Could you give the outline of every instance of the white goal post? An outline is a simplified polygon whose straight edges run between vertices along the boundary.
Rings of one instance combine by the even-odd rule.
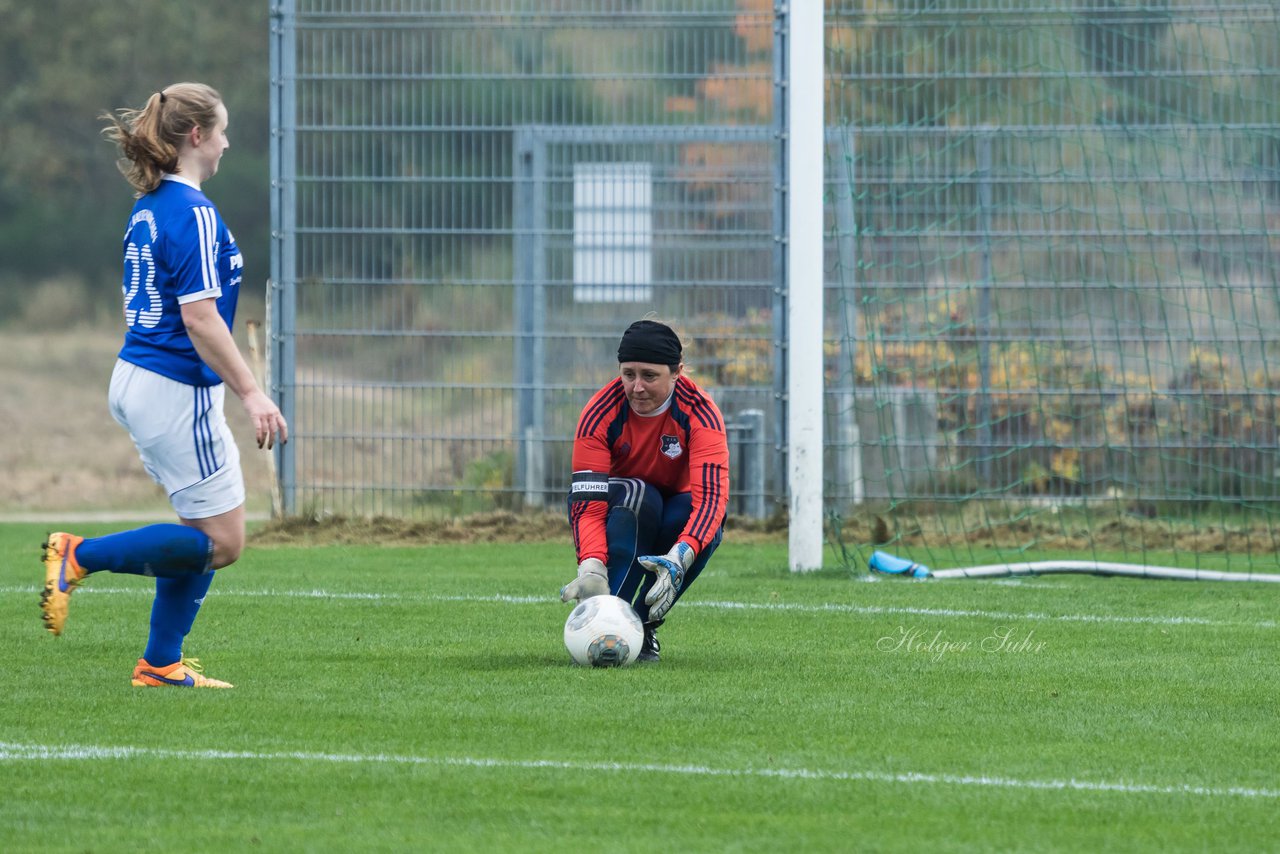
[[[786,201],[787,373],[787,458],[789,513],[789,565],[792,572],[821,569],[823,557],[823,280],[824,59],[824,3],[806,2],[779,7],[786,9],[786,147],[787,193]]]

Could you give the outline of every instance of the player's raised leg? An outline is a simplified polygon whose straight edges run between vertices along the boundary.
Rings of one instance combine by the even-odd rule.
[[[50,533],[44,545],[45,586],[41,596],[42,617],[46,629],[56,636],[62,633],[67,619],[71,593],[92,573],[101,571],[164,578],[199,576],[209,571],[213,550],[212,540],[201,531],[177,524],[159,524],[89,539],[65,532]]]

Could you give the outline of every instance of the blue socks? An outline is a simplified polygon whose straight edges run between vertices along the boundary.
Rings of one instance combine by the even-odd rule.
[[[183,641],[191,629],[197,614],[214,577],[214,571],[202,574],[174,578],[156,577],[156,594],[150,618],[150,634],[143,658],[153,667],[162,667],[175,663],[180,659]]]
[[[103,571],[156,577],[156,593],[150,620],[150,634],[144,657],[151,666],[164,667],[180,660],[183,641],[190,631],[214,576],[211,569],[213,542],[204,532],[186,525],[169,523],[153,525],[85,540],[76,547],[75,558],[87,574]]]
[[[103,571],[167,578],[174,578],[210,572],[213,547],[212,540],[200,530],[185,525],[170,523],[153,525],[85,540],[76,547],[75,554],[76,560],[87,573]]]

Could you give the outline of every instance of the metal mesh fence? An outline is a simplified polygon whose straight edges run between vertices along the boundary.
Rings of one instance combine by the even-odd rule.
[[[976,3],[942,0],[884,15],[869,5],[842,4],[829,21],[828,46],[831,218],[830,263],[840,290],[833,311],[844,347],[829,388],[829,412],[836,429],[827,502],[847,512],[862,504],[890,517],[899,539],[936,548],[941,565],[972,562],[974,546],[1140,555],[1148,548],[1173,549],[1197,565],[1215,553],[1229,565],[1274,564],[1278,486],[1276,354],[1280,352],[1277,225],[1280,221],[1280,9],[1274,3]]]
[[[273,376],[296,431],[279,465],[289,511],[457,515],[487,509],[558,505],[567,486],[569,442],[578,408],[614,371],[613,347],[623,326],[650,311],[681,331],[694,377],[721,403],[735,439],[734,512],[765,515],[784,497],[784,185],[781,157],[785,4],[765,0],[321,2],[281,2],[273,19],[276,241],[273,263]],[[1113,3],[911,2],[894,6],[827,1],[826,330],[827,504],[836,511],[868,502],[1000,502],[1012,497],[1157,502],[1275,499],[1276,384],[1267,363],[1276,350],[1280,145],[1280,16],[1274,3],[1169,2],[1124,8]]]
[[[859,344],[838,383],[891,411],[890,393],[937,413],[911,431],[886,430],[868,422],[872,444],[891,436],[898,444],[876,476],[845,485],[884,498],[965,499],[993,495],[1138,493],[1155,500],[1280,497],[1275,481],[1275,387],[1266,364],[1277,348],[1276,222],[1280,220],[1280,104],[1274,94],[1280,78],[1280,14],[1274,4],[1169,3],[1129,8],[1108,3],[1048,6],[951,2],[925,5],[908,15],[883,17],[852,7],[835,14],[829,39],[832,118],[840,130],[832,179],[836,220],[833,264],[842,283],[844,337]]]
[[[745,9],[732,2],[437,2],[282,3],[273,22],[277,133],[278,258],[273,272],[274,378],[295,431],[279,462],[288,511],[432,516],[559,504],[566,495],[571,437],[578,411],[592,392],[616,373],[615,344],[627,323],[651,313],[680,331],[693,377],[713,393],[733,425],[744,459],[756,459],[755,486],[738,477],[737,506],[759,508],[766,491],[759,461],[776,400],[774,363],[739,365],[741,350],[774,353],[779,184],[772,120],[774,19],[771,8]]]

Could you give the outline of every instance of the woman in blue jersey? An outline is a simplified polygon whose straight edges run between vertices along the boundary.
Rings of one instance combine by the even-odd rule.
[[[123,240],[123,312],[126,331],[108,391],[112,416],[130,433],[146,470],[166,489],[181,524],[152,525],[96,538],[82,538],[66,532],[52,533],[44,547],[45,585],[41,600],[45,628],[56,636],[63,632],[71,593],[90,573],[105,571],[156,577],[148,644],[132,675],[133,686],[231,687],[228,683],[204,676],[193,660],[182,657],[182,646],[217,570],[237,561],[245,541],[244,486],[237,447],[223,415],[224,392],[229,388],[240,400],[253,425],[259,448],[287,441],[287,425],[277,405],[258,386],[230,333],[242,280],[242,259],[234,238],[201,186],[216,173],[227,143],[228,113],[218,92],[203,83],[176,83],[150,96],[144,108],[103,115],[109,124],[103,133],[120,147],[120,169],[138,195]]]

